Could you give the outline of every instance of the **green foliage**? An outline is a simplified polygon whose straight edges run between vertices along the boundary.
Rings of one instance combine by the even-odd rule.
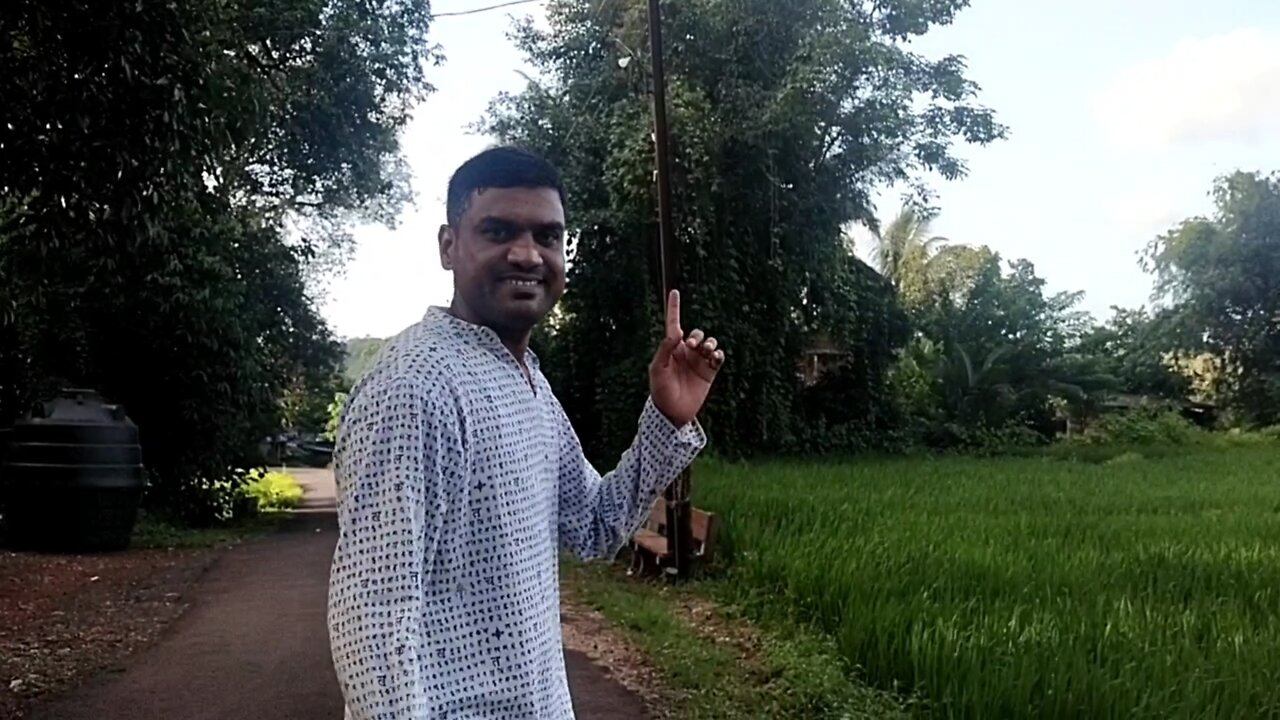
[[[1255,433],[1260,437],[1269,440],[1280,440],[1280,425],[1273,426],[1269,426],[1261,429]]]
[[[886,228],[874,230],[876,242],[875,253],[875,264],[878,270],[900,290],[926,282],[930,263],[935,257],[940,244],[945,243],[947,239],[929,235],[932,213],[920,207],[906,206]]]
[[[303,489],[293,477],[285,473],[256,468],[251,470],[236,469],[219,478],[197,478],[189,480],[184,484],[184,492],[152,513],[157,519],[172,524],[204,529],[237,525],[249,521],[261,511],[277,511],[293,509],[299,505],[303,497]]]
[[[1073,441],[1086,444],[1103,445],[1144,446],[1162,444],[1189,445],[1204,441],[1206,434],[1177,413],[1168,411],[1149,413],[1136,411],[1112,413],[1102,416]]]
[[[1217,393],[1245,424],[1268,425],[1280,422],[1280,279],[1280,175],[1238,172],[1217,180],[1213,193],[1216,209],[1212,218],[1191,218],[1151,243],[1144,258],[1146,268],[1156,276],[1156,294],[1171,305],[1173,325],[1180,331],[1183,349],[1208,351],[1222,363],[1223,371],[1216,376]]]
[[[891,372],[891,387],[905,432],[914,444],[940,448],[997,452],[1021,442],[1039,444],[1057,435],[1059,414],[1081,417],[1095,414],[1103,396],[1120,385],[1093,353],[1094,349],[1080,346],[1090,318],[1075,309],[1082,296],[1078,293],[1046,294],[1044,282],[1029,262],[1021,260],[1005,264],[990,248],[947,245],[937,249],[917,239],[903,257],[914,258],[898,289],[918,332]]]
[[[947,458],[825,463],[701,464],[696,471],[695,504],[719,513],[722,545],[733,557],[724,594],[753,618],[812,625],[832,638],[848,666],[859,666],[877,687],[919,690],[931,716],[961,718],[1187,718],[1265,716],[1280,703],[1275,671],[1280,632],[1274,618],[1280,559],[1280,485],[1263,481],[1280,471],[1280,445],[1229,448],[1199,448],[1096,465],[1051,460]]]
[[[303,502],[304,490],[297,480],[288,473],[259,469],[250,473],[242,492],[257,500],[259,510],[271,512],[291,510],[296,508]]]
[[[889,390],[897,405],[897,410],[900,416],[919,423],[929,423],[938,420],[940,409],[935,396],[936,369],[940,364],[940,352],[936,345],[927,338],[919,335],[912,339],[890,371]]]
[[[1045,436],[1024,425],[1014,423],[993,427],[946,422],[929,425],[918,442],[927,448],[967,453],[975,456],[1017,454],[1032,448],[1043,446],[1048,440]]]
[[[950,20],[966,3],[961,0],[925,4],[891,0],[872,9],[856,3],[692,0],[666,6],[675,205],[686,318],[714,331],[736,359],[723,375],[702,419],[723,453],[763,452],[801,442],[814,410],[797,408],[798,366],[806,339],[817,332],[849,341],[851,406],[874,408],[871,421],[852,433],[873,432],[892,403],[885,386],[888,369],[906,337],[900,311],[885,281],[849,254],[842,231],[852,221],[870,222],[873,190],[889,182],[912,182],[926,170],[957,178],[965,167],[950,151],[953,139],[982,144],[1003,136],[1004,129],[974,99],[977,87],[964,77],[963,58],[927,59],[909,50],[906,41]],[[540,82],[496,102],[484,129],[545,153],[562,168],[568,188],[573,262],[556,338],[559,353],[552,380],[593,456],[615,456],[634,435],[635,416],[645,393],[645,366],[661,330],[656,254],[644,3],[553,0],[547,5],[549,32],[522,24],[516,39],[540,74]],[[829,416],[828,425],[848,426],[846,417]]]
[[[327,419],[325,425],[324,438],[330,442],[336,442],[340,429],[342,414],[349,396],[348,393],[340,393],[335,394],[327,409]]]
[[[249,479],[249,474],[242,469],[234,468],[214,477],[198,475],[187,477],[175,488],[173,484],[167,485],[151,482],[145,504],[154,516],[170,524],[199,529],[205,529],[235,523],[256,515],[257,510],[244,492],[244,488]],[[161,492],[161,499],[157,500],[153,495]]]
[[[822,375],[817,382],[798,391],[791,407],[797,425],[791,441],[783,446],[788,449],[815,452],[843,452],[897,449],[895,434],[899,418],[892,393],[891,379],[896,349],[906,344],[910,333],[906,316],[893,300],[892,287],[868,266],[851,257],[845,259],[847,270],[827,296],[814,296],[820,327],[830,327],[836,347],[849,349],[849,355]]]
[[[140,514],[130,546],[133,550],[162,550],[215,547],[233,544],[260,536],[274,528],[274,520],[270,515],[245,518],[240,521],[216,526],[195,529],[173,523],[144,512]]]
[[[350,239],[343,229],[347,218],[386,218],[400,205],[406,184],[395,138],[426,89],[423,66],[435,53],[423,40],[429,16],[424,3],[274,0],[266,2],[109,3],[20,1],[5,10],[6,41],[0,44],[0,94],[5,98],[6,118],[0,129],[0,424],[9,421],[59,384],[94,387],[123,405],[139,426],[153,484],[147,500],[200,523],[220,517],[241,480],[235,469],[249,460],[260,438],[288,424],[312,422],[336,370],[342,355],[306,289],[306,279],[342,254]]]
[[[376,338],[357,338],[346,341],[346,359],[344,367],[344,379],[348,389],[354,386],[370,368],[387,341],[386,339]]]
[[[945,349],[958,379],[963,383],[999,371],[1002,381],[1018,389],[1039,381],[1050,360],[1063,354],[1067,347],[1083,332],[1089,318],[1075,309],[1083,295],[1079,293],[1045,294],[1045,281],[1036,274],[1034,266],[1027,260],[1011,261],[1004,272],[1000,256],[988,248],[950,246],[941,251],[930,274],[924,297],[910,309],[922,333]]]
[[[330,374],[324,375],[317,373],[311,378],[299,378],[286,390],[282,399],[282,429],[308,433],[322,433],[327,432],[331,417],[332,403],[345,387],[341,374],[329,365]]]
[[[1176,370],[1168,355],[1181,347],[1171,322],[1172,314],[1167,311],[1153,314],[1144,309],[1130,310],[1114,307],[1114,315],[1106,325],[1095,327],[1080,340],[1076,351],[1097,363],[1099,371],[1117,378],[1119,392],[1169,399],[1186,399],[1190,391],[1190,379]]]

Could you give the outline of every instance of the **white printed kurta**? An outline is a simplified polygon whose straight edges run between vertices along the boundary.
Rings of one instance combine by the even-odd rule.
[[[657,495],[692,461],[706,440],[697,422],[677,429],[648,400],[640,416],[638,434],[615,471],[602,478],[585,460],[577,437],[530,352],[531,383],[495,333],[432,307],[424,320],[393,339],[347,401],[335,450],[340,532],[332,567],[329,596],[329,632],[334,664],[351,720],[569,720],[573,715],[564,666],[559,613],[558,549],[565,548],[587,559],[613,557],[643,520]]]

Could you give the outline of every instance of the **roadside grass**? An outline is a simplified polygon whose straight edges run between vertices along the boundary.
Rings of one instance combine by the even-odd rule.
[[[214,547],[242,542],[268,533],[303,502],[304,490],[296,478],[283,471],[255,471],[249,475],[248,480],[240,491],[247,502],[233,503],[238,507],[247,509],[233,519],[208,527],[187,527],[164,518],[141,513],[133,535],[132,548],[137,549],[188,549]]]
[[[210,548],[239,543],[262,536],[272,531],[284,517],[277,514],[266,514],[207,528],[188,528],[142,513],[134,530],[131,549],[141,550],[190,549]]]
[[[739,612],[713,603],[714,583],[693,583],[678,587],[660,581],[629,578],[619,565],[584,564],[567,559],[562,565],[562,578],[575,597],[595,609],[620,629],[630,643],[644,653],[663,681],[663,706],[654,710],[667,720],[745,720],[749,718],[830,718],[844,720],[872,720],[907,717],[903,704],[890,694],[873,690],[855,681],[831,642],[792,623],[776,624],[766,630],[753,627]]]

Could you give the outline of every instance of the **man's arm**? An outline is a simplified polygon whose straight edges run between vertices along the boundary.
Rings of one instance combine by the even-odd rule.
[[[423,601],[447,507],[448,489],[465,466],[457,410],[445,391],[414,378],[400,377],[362,387],[343,421],[337,445],[340,537],[330,580],[329,631],[334,664],[351,720],[425,720],[429,703],[419,682],[419,645],[424,614]]]
[[[612,559],[640,525],[657,497],[693,460],[706,443],[705,435],[696,421],[677,428],[648,400],[641,415],[637,435],[614,471],[602,477],[585,458],[579,439],[563,411],[558,405],[560,422],[559,529],[560,544],[584,560]]]

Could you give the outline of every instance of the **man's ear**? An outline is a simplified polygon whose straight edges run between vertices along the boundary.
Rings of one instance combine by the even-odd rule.
[[[442,266],[444,270],[452,271],[454,267],[453,255],[456,248],[456,239],[452,229],[447,223],[440,227],[438,235],[440,257]]]

